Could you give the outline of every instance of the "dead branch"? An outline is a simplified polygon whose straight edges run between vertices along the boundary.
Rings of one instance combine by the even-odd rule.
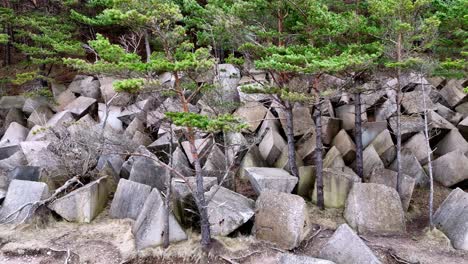
[[[25,216],[19,223],[20,224],[24,223],[30,216],[32,216],[39,207],[48,205],[55,200],[58,196],[60,194],[66,190],[70,187],[75,184],[82,184],[79,179],[80,176],[74,176],[74,177],[66,181],[61,187],[57,188],[51,196],[43,200],[38,201],[34,202],[31,202],[24,204],[14,211],[2,219],[0,219],[0,223],[5,224],[11,223],[11,222],[15,221],[22,211],[26,208],[28,208],[28,212]],[[107,176],[104,176],[97,180],[98,181],[104,178],[107,178]]]

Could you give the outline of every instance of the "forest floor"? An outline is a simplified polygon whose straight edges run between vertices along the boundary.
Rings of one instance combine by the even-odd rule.
[[[284,251],[266,243],[256,240],[251,236],[223,237],[217,238],[208,254],[203,254],[198,244],[199,237],[194,233],[189,234],[190,240],[172,245],[166,250],[159,248],[146,249],[137,253],[131,231],[132,220],[110,220],[106,211],[90,224],[79,224],[60,221],[54,221],[42,227],[28,225],[16,227],[8,226],[0,226],[0,263],[5,264],[29,263],[33,264],[78,263],[96,263],[103,264],[124,263],[128,264],[191,263],[225,263],[230,264],[239,263],[252,264],[256,263],[269,264],[277,263],[278,258]],[[427,232],[428,212],[428,190],[416,188],[407,217],[407,233],[396,236],[369,236],[361,237],[384,263],[455,263],[459,264],[468,263],[468,252],[453,249],[446,237],[437,232]],[[345,222],[341,209],[328,209],[321,212],[315,205],[309,204],[309,211],[312,227],[309,237],[297,248],[291,252],[295,254],[317,256],[320,249],[339,225]],[[436,209],[449,193],[449,189],[436,185],[434,205]]]

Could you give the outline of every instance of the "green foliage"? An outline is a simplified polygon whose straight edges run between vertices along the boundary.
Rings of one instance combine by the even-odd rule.
[[[226,114],[218,116],[214,118],[208,117],[208,116],[190,112],[165,112],[166,116],[171,119],[174,124],[178,126],[197,128],[203,131],[210,132],[217,132],[221,131],[230,132],[238,132],[247,127],[246,123],[243,123],[237,118],[230,114]]]
[[[143,88],[145,84],[145,80],[140,78],[136,79],[129,79],[118,81],[113,82],[113,87],[116,92],[122,92],[135,93],[139,91]]]
[[[52,16],[39,13],[28,13],[30,14],[18,16],[15,21],[16,25],[16,36],[24,40],[23,41],[14,43],[15,47],[19,49],[23,53],[28,56],[34,64],[43,64],[60,63],[63,56],[72,55],[82,55],[83,51],[81,47],[81,43],[75,39],[73,33],[75,29],[74,25],[61,16]]]
[[[31,72],[27,72],[16,74],[15,79],[14,78],[11,82],[16,85],[20,85],[31,81],[36,79],[40,77],[40,75],[35,71]]]
[[[51,90],[47,88],[41,88],[36,90],[25,92],[22,95],[29,98],[42,97],[52,100],[53,99],[53,95]]]

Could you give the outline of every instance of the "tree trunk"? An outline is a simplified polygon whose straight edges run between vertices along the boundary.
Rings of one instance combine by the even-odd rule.
[[[11,26],[7,25],[6,27],[5,25],[5,35],[6,33],[9,37],[8,41],[4,44],[4,60],[3,64],[4,66],[8,66],[11,65]]]
[[[397,145],[396,153],[397,152],[396,158],[397,162],[397,189],[398,193],[401,193],[402,170],[401,151],[402,146],[401,145],[401,88],[401,70],[399,67],[397,70],[397,83],[396,100],[397,108],[396,112],[397,122],[397,129],[396,133]],[[401,60],[401,49],[402,37],[401,32],[398,36],[397,47],[397,61],[400,62]]]
[[[198,153],[195,144],[195,140],[193,136],[193,132],[189,131],[190,136],[189,143],[190,141],[191,154],[193,158],[194,162],[196,182],[196,199],[197,206],[200,216],[201,240],[201,246],[206,250],[211,242],[210,225],[208,217],[207,208],[204,192],[203,183],[203,179],[202,170]]]
[[[285,106],[287,129],[286,128],[288,151],[288,162],[289,168],[293,176],[298,177],[299,177],[299,174],[296,162],[295,143],[294,135],[293,118],[293,107],[290,102],[286,101],[284,104]]]
[[[428,168],[430,185],[429,202],[429,222],[430,230],[434,230],[433,215],[433,197],[434,193],[433,182],[433,174],[432,165],[431,154],[432,152],[429,141],[429,134],[428,121],[427,114],[428,112],[426,100],[426,92],[424,83],[423,83],[421,79],[422,90],[423,92],[423,97],[424,119],[424,130],[426,141],[426,146],[428,162]]]
[[[149,41],[149,37],[148,30],[145,30],[144,35],[144,39],[146,55],[146,62],[149,62],[151,57],[151,47]]]
[[[356,171],[358,176],[362,179],[364,178],[363,169],[363,153],[362,132],[362,125],[361,104],[361,93],[357,92],[354,97],[355,113],[355,133],[356,155]]]
[[[321,112],[321,98],[318,96],[317,100],[314,113],[316,130],[316,149],[315,155],[316,177],[317,199],[317,203],[318,207],[322,210],[326,207],[324,205],[323,182],[323,148],[322,135]]]
[[[164,233],[163,240],[163,248],[167,248],[169,246],[170,242],[170,231],[169,222],[171,210],[170,205],[171,207],[172,185],[172,172],[171,172],[168,177],[165,185],[166,185],[166,196],[164,202],[164,218],[163,235]],[[169,160],[168,164],[172,167],[173,167],[173,157],[172,144],[169,144]],[[173,136],[172,125],[170,124],[169,123],[170,127],[170,142],[173,142]]]
[[[42,87],[46,87],[50,86],[47,84],[49,84],[45,77],[47,76],[46,70],[46,66],[45,64],[41,64],[39,67],[39,74],[41,75],[40,80],[41,85]]]
[[[207,250],[211,242],[210,225],[208,217],[206,200],[205,199],[204,190],[203,175],[198,152],[195,143],[195,133],[191,127],[187,127],[187,136],[190,146],[191,153],[194,163],[196,182],[196,190],[194,196],[195,202],[200,215],[201,241],[202,249]],[[174,72],[175,82],[175,87],[182,102],[183,111],[187,113],[189,112],[188,103],[185,96],[183,91],[180,87],[180,81],[177,70]]]

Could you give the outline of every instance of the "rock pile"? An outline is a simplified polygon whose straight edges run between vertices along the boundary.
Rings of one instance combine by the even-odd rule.
[[[108,205],[110,194],[114,193],[109,215],[114,218],[134,219],[133,230],[137,247],[141,249],[162,244],[164,216],[169,209],[170,241],[175,242],[187,239],[186,226],[197,226],[196,217],[188,213],[193,205],[192,190],[195,186],[194,161],[190,144],[184,136],[184,128],[166,123],[165,111],[182,111],[181,101],[156,93],[135,95],[115,92],[112,87],[115,78],[78,75],[61,93],[54,89],[54,98],[13,96],[5,96],[0,98],[0,182],[0,221],[16,223],[27,221],[30,215],[21,212],[12,217],[12,213],[25,204],[43,200],[65,184],[67,190],[56,197],[47,207],[67,221],[90,222]],[[355,172],[356,151],[354,105],[342,100],[341,94],[335,94],[324,100],[322,112],[323,168],[325,207],[345,208],[344,215],[349,225],[341,225],[320,253],[322,260],[302,260],[306,263],[381,263],[350,226],[358,233],[396,233],[405,231],[404,213],[410,207],[413,188],[428,184],[426,165],[429,159],[423,128],[422,84],[427,91],[431,139],[434,179],[445,186],[452,187],[468,180],[468,124],[467,97],[461,92],[466,82],[422,80],[411,75],[403,89],[402,114],[402,170],[404,175],[399,194],[396,190],[396,160],[395,134],[396,130],[395,79],[381,79],[376,92],[362,95],[364,175],[362,180]],[[190,111],[208,114],[230,112],[247,123],[245,131],[219,136],[198,132],[195,142],[205,180],[204,189],[212,235],[226,236],[232,234],[250,222],[254,224],[252,231],[258,239],[266,241],[288,250],[298,246],[308,233],[307,199],[316,202],[317,196],[315,155],[316,130],[312,106],[296,103],[293,108],[296,163],[299,168],[299,178],[294,177],[288,162],[288,149],[285,134],[285,110],[271,99],[271,95],[245,94],[241,88],[254,82],[249,76],[242,76],[233,65],[219,64],[220,73],[200,77],[200,82],[210,82],[220,85],[223,92],[219,96],[206,94],[188,106]],[[436,223],[457,248],[468,249],[466,242],[466,214],[466,193],[456,188],[436,213]],[[248,185],[255,193],[248,198],[234,189],[238,181]],[[237,108],[220,109],[209,104],[216,100],[239,103]],[[161,85],[173,85],[172,74],[161,74]],[[280,263],[294,263],[301,260],[285,255]],[[172,190],[171,209],[166,205],[165,194]],[[257,80],[269,81],[266,73],[257,72]],[[68,186],[66,181],[78,175],[81,180]],[[226,172],[231,162],[238,163],[237,170]],[[182,180],[174,169],[183,175]],[[336,82],[342,81],[329,75]]]

